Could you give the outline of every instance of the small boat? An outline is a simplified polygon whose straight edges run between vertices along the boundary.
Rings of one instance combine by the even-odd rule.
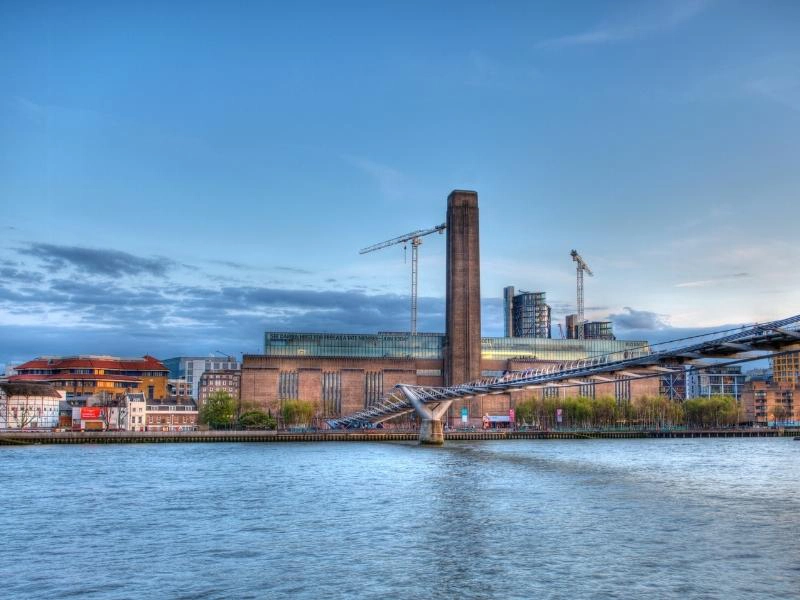
[[[792,439],[795,441],[800,441],[800,436],[797,436]]]

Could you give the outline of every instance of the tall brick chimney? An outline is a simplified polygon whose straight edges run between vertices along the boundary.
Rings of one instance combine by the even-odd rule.
[[[477,192],[471,191],[454,190],[448,197],[447,220],[446,311],[446,344],[444,350],[445,385],[455,385],[480,378],[481,340],[480,273],[479,254],[479,220]]]

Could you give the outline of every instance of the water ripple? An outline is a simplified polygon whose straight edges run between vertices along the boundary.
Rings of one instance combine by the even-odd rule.
[[[800,555],[795,542],[800,522],[800,444],[785,439],[731,440],[634,440],[463,442],[433,450],[409,444],[209,444],[0,447],[0,578],[3,598],[279,598],[577,598],[669,598],[796,597]]]

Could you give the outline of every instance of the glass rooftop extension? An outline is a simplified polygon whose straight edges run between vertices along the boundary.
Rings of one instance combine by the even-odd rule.
[[[445,335],[436,333],[419,333],[413,336],[409,333],[382,332],[375,334],[361,334],[266,332],[264,352],[266,356],[285,357],[392,358],[442,359]],[[515,358],[534,358],[542,360],[575,360],[605,355],[648,346],[646,341],[605,340],[578,340],[518,337],[513,338],[497,337],[484,337],[482,341],[482,358],[489,360],[505,360]]]
[[[517,358],[535,358],[541,360],[565,361],[596,357],[618,353],[622,355],[629,350],[645,348],[649,345],[644,341],[607,340],[591,339],[559,339],[520,337],[502,337],[490,338],[484,337],[481,341],[481,355],[483,359],[494,360],[505,360]]]
[[[420,333],[413,336],[409,333],[399,333],[383,332],[375,334],[302,333],[266,332],[265,337],[265,355],[270,356],[296,357],[300,356],[319,357],[378,358],[403,358],[442,359],[444,334]]]

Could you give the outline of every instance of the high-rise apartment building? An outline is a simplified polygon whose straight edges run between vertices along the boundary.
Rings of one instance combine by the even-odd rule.
[[[741,366],[719,366],[699,370],[691,369],[688,374],[687,381],[687,398],[718,396],[731,396],[739,401],[744,386],[746,377],[742,372]]]
[[[506,337],[520,337],[551,338],[551,308],[546,302],[546,292],[531,292],[521,291],[515,294],[512,286],[504,288],[504,309]]]

